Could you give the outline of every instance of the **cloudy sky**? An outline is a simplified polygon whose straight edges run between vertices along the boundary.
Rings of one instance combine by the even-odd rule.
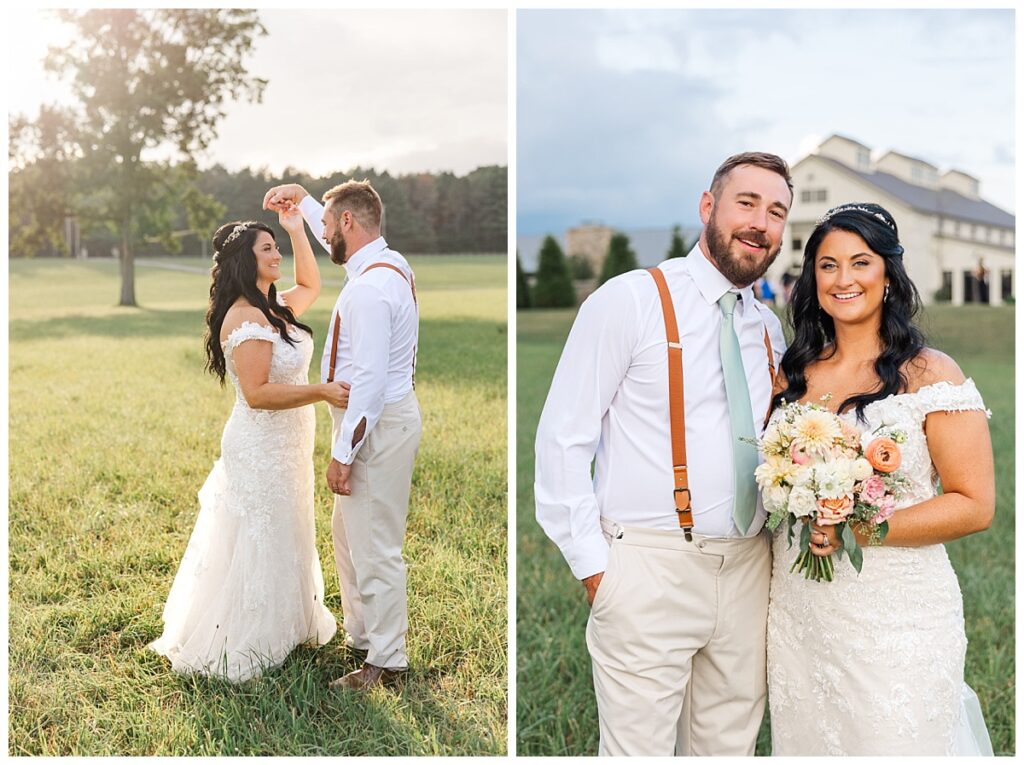
[[[698,224],[697,202],[721,159],[746,149],[775,152],[793,163],[831,133],[841,133],[881,151],[892,149],[927,160],[942,170],[955,166],[981,179],[981,196],[1009,211],[1014,208],[1014,20],[1013,11],[883,11],[689,10],[671,11],[520,11],[517,18],[517,213],[519,234],[557,233],[586,219],[624,228]]]
[[[261,105],[234,105],[201,165],[220,163],[231,168],[266,166],[275,171],[290,165],[317,174],[361,166],[398,173],[445,170],[463,174],[481,165],[507,164],[507,16],[505,10],[364,11],[340,10],[260,10],[260,17],[270,34],[259,39],[249,62],[250,71],[269,81]],[[10,112],[35,113],[40,103],[60,92],[44,74],[40,63],[48,44],[61,41],[62,27],[40,11],[17,10],[8,31],[8,52],[18,75],[9,79],[8,104]]]

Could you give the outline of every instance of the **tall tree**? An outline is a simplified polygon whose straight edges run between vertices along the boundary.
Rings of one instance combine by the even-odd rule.
[[[260,101],[266,81],[250,75],[242,64],[258,36],[267,33],[253,10],[138,9],[62,10],[58,16],[76,30],[67,48],[50,48],[46,61],[47,70],[70,79],[72,92],[77,102],[77,138],[88,172],[91,199],[95,212],[119,232],[121,244],[121,305],[136,305],[134,282],[134,247],[146,226],[155,226],[159,235],[167,236],[173,217],[167,212],[168,204],[182,193],[180,173],[170,172],[170,163],[153,160],[158,149],[191,166],[195,153],[204,150],[215,138],[220,120],[225,116],[228,101],[243,98]]]
[[[540,251],[535,283],[531,296],[533,306],[538,308],[567,307],[575,306],[576,296],[567,261],[556,240],[550,236],[546,236]]]
[[[603,284],[613,277],[639,267],[635,253],[630,249],[628,237],[622,233],[615,233],[611,238],[598,284]]]
[[[667,258],[672,259],[670,258],[686,257],[688,251],[681,233],[681,229],[679,225],[674,225],[672,231],[671,244],[667,254]]]
[[[9,214],[10,218],[9,245],[11,254],[30,256],[40,252],[72,254],[65,240],[65,221],[72,213],[73,180],[76,167],[72,135],[75,124],[68,113],[56,107],[44,106],[35,122],[19,117],[9,117]]]
[[[525,273],[522,268],[520,258],[517,250],[516,259],[516,271],[517,275],[516,290],[516,305],[517,309],[531,308],[531,300],[528,282]]]

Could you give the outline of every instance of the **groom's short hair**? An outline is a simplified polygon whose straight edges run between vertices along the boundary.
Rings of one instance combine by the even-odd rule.
[[[368,181],[361,181],[349,180],[330,189],[324,194],[322,199],[327,209],[332,215],[339,216],[343,211],[348,210],[363,229],[372,230],[380,229],[383,210],[383,205],[380,197]]]
[[[788,165],[782,158],[774,154],[759,152],[746,152],[731,156],[723,162],[715,172],[710,189],[711,194],[718,200],[722,188],[729,173],[735,168],[746,165],[754,166],[769,170],[778,174],[784,178],[792,196],[793,190],[793,184]]]

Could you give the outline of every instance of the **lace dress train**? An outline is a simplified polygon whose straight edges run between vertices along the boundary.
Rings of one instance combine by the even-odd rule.
[[[336,634],[336,620],[323,604],[324,583],[314,535],[313,500],[314,477],[313,450],[315,419],[313,405],[275,411],[250,409],[241,393],[233,361],[233,351],[244,341],[272,342],[271,383],[305,384],[314,341],[299,329],[291,332],[302,340],[291,346],[273,330],[248,321],[231,333],[224,345],[228,376],[236,390],[236,403],[223,432],[220,456],[199,493],[200,511],[163,612],[164,632],[150,647],[170,659],[174,671],[218,676],[235,683],[248,680],[281,663],[299,644],[324,645]]]
[[[768,682],[773,755],[989,755],[993,754],[976,695],[963,681],[966,649],[962,595],[944,546],[864,548],[863,571],[858,575],[846,557],[836,562],[834,582],[815,582],[789,572],[797,547],[789,548],[783,526],[774,539],[768,627]],[[984,404],[972,380],[959,385],[936,383],[913,393],[891,396],[866,407],[867,426],[856,422],[854,412],[842,416],[868,433],[884,423],[906,432],[901,469],[912,485],[899,507],[907,507],[937,495],[938,478],[929,455],[922,422],[930,411],[984,410]]]

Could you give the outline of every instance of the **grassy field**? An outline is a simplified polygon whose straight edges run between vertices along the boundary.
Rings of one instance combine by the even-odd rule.
[[[422,318],[416,390],[425,419],[414,479],[405,556],[409,564],[409,649],[412,672],[402,692],[377,689],[366,696],[326,689],[328,681],[358,666],[337,636],[326,648],[296,650],[282,668],[243,686],[175,675],[164,659],[144,649],[161,631],[160,613],[197,513],[197,493],[219,452],[221,432],[235,395],[203,372],[203,321],[209,284],[208,263],[195,259],[140,264],[137,274],[138,309],[117,308],[118,281],[113,261],[14,261],[10,263],[9,754],[14,755],[499,755],[507,750],[507,531],[506,260],[495,256],[413,258]],[[318,479],[316,501],[317,545],[326,580],[326,603],[339,618],[341,605],[330,543],[331,494]],[[304,319],[315,329],[314,381],[341,270],[322,259],[325,293]],[[327,406],[317,404],[316,474],[320,480],[330,450]]]
[[[582,587],[573,578],[558,549],[546,538],[534,519],[533,487],[533,443],[542,405],[574,313],[573,311],[519,311],[517,321],[517,752],[521,755],[596,754],[598,739],[597,716],[584,633],[588,612]],[[1014,309],[1004,308],[942,306],[928,309],[922,323],[931,345],[949,353],[976,382],[993,415],[990,426],[997,465],[997,516],[990,531],[947,544],[963,592],[968,640],[966,679],[980,697],[995,754],[1014,754],[1015,649],[1014,524]],[[756,753],[770,754],[770,722],[765,719]]]

